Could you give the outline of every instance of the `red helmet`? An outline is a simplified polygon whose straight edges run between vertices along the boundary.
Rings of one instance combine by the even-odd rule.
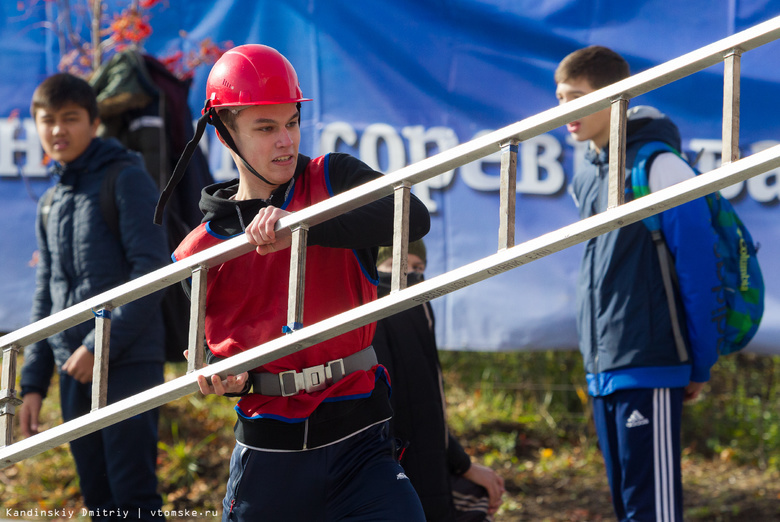
[[[293,103],[312,100],[303,97],[295,70],[288,60],[276,50],[268,46],[256,44],[249,44],[236,47],[224,53],[212,68],[207,81],[207,99],[204,112],[210,108]]]
[[[207,99],[193,137],[188,143],[175,167],[173,174],[161,194],[155,211],[154,222],[161,225],[164,208],[174,189],[183,176],[197,144],[203,135],[206,126],[209,122],[214,125],[230,149],[236,153],[250,172],[269,185],[274,185],[255,170],[239,153],[232,138],[217,114],[218,108],[227,107],[297,103],[312,100],[303,97],[295,70],[287,59],[272,47],[256,44],[249,44],[236,47],[224,53],[211,69],[207,82]]]

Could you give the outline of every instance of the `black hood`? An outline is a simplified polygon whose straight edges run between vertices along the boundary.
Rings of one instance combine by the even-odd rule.
[[[665,114],[650,106],[636,106],[627,111],[626,165],[631,165],[639,145],[650,141],[660,141],[668,144],[676,150],[681,151],[682,147],[679,129]],[[607,145],[599,152],[592,148],[587,151],[586,158],[593,163],[606,165],[609,161],[609,148]]]
[[[292,179],[275,190],[268,200],[257,199],[238,201],[230,199],[238,192],[239,180],[235,179],[210,185],[202,190],[199,206],[204,215],[202,222],[212,222],[212,227],[216,226],[218,232],[227,235],[233,235],[242,232],[260,209],[270,205],[275,207],[282,208],[296,181],[311,159],[299,153],[296,170]]]
[[[627,147],[638,143],[642,143],[652,141],[661,141],[670,145],[676,150],[681,151],[681,140],[679,130],[675,124],[664,114],[652,107],[648,106],[638,106],[631,109],[627,112]]]

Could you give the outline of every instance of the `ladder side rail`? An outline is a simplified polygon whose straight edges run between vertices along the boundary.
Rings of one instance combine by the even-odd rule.
[[[201,260],[208,259],[218,253],[224,245],[218,245],[215,250],[207,254],[199,253],[186,263],[173,263],[83,301],[8,334],[0,338],[0,347],[16,344],[26,346],[47,338],[56,333],[94,318],[93,310],[109,306],[113,309],[188,278],[191,274],[192,267],[198,265]],[[236,243],[229,245],[235,248]]]
[[[780,167],[780,144],[748,157],[572,224],[417,284],[404,290],[348,311],[206,367],[43,432],[5,448],[0,448],[0,467],[7,466],[104,427],[197,391],[197,375],[209,378],[213,375],[225,376],[243,372],[367,324],[505,272],[605,233],[757,175]]]
[[[372,201],[364,199],[373,191],[382,190],[374,199],[390,194],[387,187],[405,180],[415,184],[501,150],[499,145],[513,138],[522,141],[555,129],[577,119],[609,107],[613,100],[623,97],[629,99],[653,90],[722,62],[727,51],[737,48],[744,52],[780,38],[780,16],[768,21],[692,52],[637,74],[562,105],[557,106],[405,167],[385,176],[296,213],[297,219],[308,220],[315,215],[328,219],[337,216],[349,197],[361,198],[365,202]]]

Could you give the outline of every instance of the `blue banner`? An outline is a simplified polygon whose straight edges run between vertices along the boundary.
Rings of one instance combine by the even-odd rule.
[[[169,55],[207,37],[215,42],[262,43],[278,48],[296,67],[304,94],[314,100],[303,105],[301,152],[310,156],[337,150],[352,153],[381,171],[390,172],[557,105],[553,73],[559,61],[570,52],[593,43],[608,46],[625,56],[635,74],[780,15],[778,0],[703,0],[670,3],[662,0],[606,1],[452,0],[354,2],[346,0],[190,0],[186,2],[161,2],[149,10],[153,31],[144,48],[156,56]],[[1,230],[0,331],[27,325],[34,284],[35,200],[49,185],[28,106],[35,85],[55,71],[59,60],[58,39],[48,26],[58,23],[54,2],[22,1],[23,12],[11,1],[2,6],[0,63],[7,76],[0,86],[0,118],[18,110],[21,118],[0,120],[0,195],[6,226]],[[441,348],[481,350],[569,349],[576,347],[574,292],[581,247],[577,246],[433,301]],[[494,155],[444,174],[413,189],[433,213],[432,231],[427,237],[429,278],[496,252],[498,244],[498,155]],[[521,143],[518,160],[516,243],[528,240],[578,220],[568,191],[574,158],[583,151],[562,128]],[[698,165],[704,172],[720,165],[723,68],[722,64],[632,100],[631,105],[651,105],[671,116],[680,128],[688,154],[701,154]],[[724,190],[760,246],[759,256],[767,286],[766,317],[750,349],[780,353],[780,242],[771,239],[778,234],[777,208],[780,195],[777,170]],[[780,68],[776,67],[780,42],[773,42],[742,55],[740,143],[743,157],[780,142]],[[215,178],[235,177],[231,159],[211,136],[209,158]],[[207,66],[195,73],[189,102],[196,116],[204,103]],[[108,1],[108,12],[125,7],[130,2]]]

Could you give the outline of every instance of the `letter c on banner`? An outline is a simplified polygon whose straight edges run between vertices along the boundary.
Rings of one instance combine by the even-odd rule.
[[[322,154],[326,154],[330,152],[336,152],[339,140],[351,147],[354,147],[357,141],[357,134],[352,126],[346,122],[341,121],[328,124],[322,131],[320,139],[320,150]]]
[[[383,123],[377,123],[367,126],[361,138],[359,150],[360,159],[374,169],[382,172],[389,173],[404,167],[406,164],[406,156],[403,141],[396,131],[391,125]],[[380,146],[380,140],[384,141],[387,148],[387,168],[381,169],[379,152]]]

